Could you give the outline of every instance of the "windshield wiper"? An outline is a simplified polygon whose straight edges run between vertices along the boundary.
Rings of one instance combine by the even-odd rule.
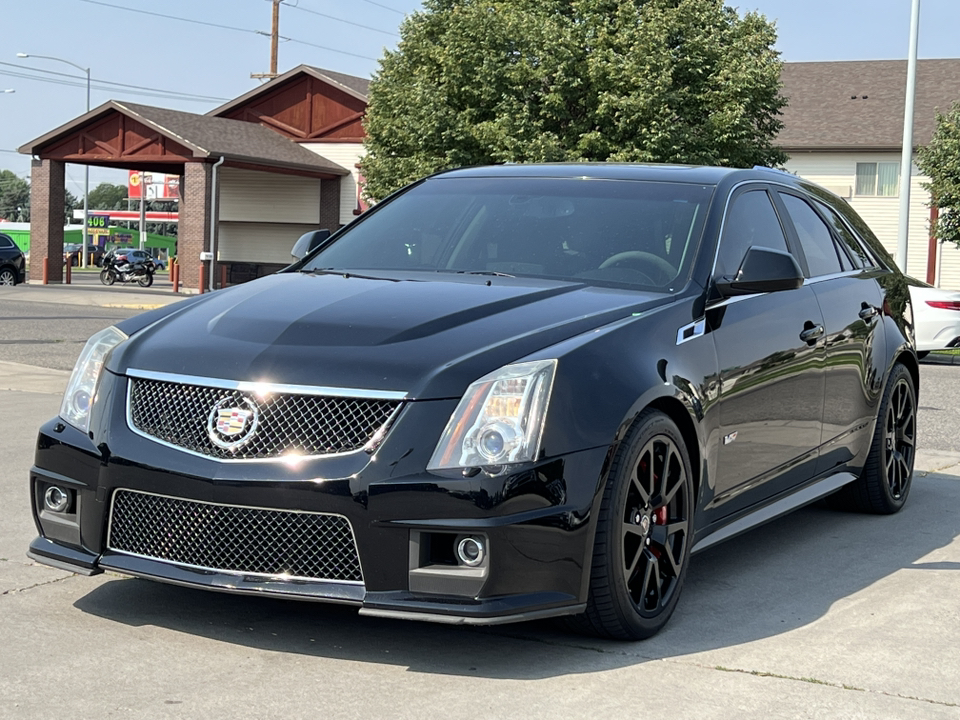
[[[516,276],[511,274],[495,271],[482,271],[477,270],[473,271],[456,271],[460,274],[482,275],[489,276],[505,277],[510,278],[515,278]]]
[[[400,279],[386,277],[365,275],[345,270],[337,270],[330,268],[322,269],[309,269],[311,270],[302,269],[298,272],[302,274],[331,275],[340,276],[344,278],[353,278],[375,280],[384,280],[394,282],[400,282]]]

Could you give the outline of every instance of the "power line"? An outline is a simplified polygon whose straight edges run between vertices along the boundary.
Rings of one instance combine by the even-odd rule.
[[[86,81],[74,81],[43,77],[0,69],[0,75],[42,82],[64,86],[86,88]],[[207,100],[188,96],[182,96],[127,89],[126,94],[158,98],[167,100],[178,99],[185,101],[211,103],[220,101],[212,99]],[[103,91],[113,91],[117,88],[91,84],[91,88]]]
[[[81,2],[157,17],[194,24],[269,37],[270,33],[259,30],[238,27],[187,18],[160,13],[103,2],[99,0],[81,0]],[[336,49],[321,45],[283,36],[282,40],[309,46],[344,55],[375,61],[376,58]]]
[[[161,18],[177,20],[194,24],[260,35],[266,34],[261,31],[246,28],[242,28],[193,19],[174,16],[135,8],[131,8],[112,4],[96,0],[81,0],[81,2],[98,5]]]
[[[363,0],[363,1],[375,6],[394,12],[401,15],[405,15],[406,14],[402,11],[374,1],[375,0]]]
[[[351,21],[339,18],[307,8],[296,5],[287,5],[287,7],[339,22],[372,31],[396,37],[400,37],[396,33],[376,28]]]
[[[283,40],[312,47],[330,51],[376,62],[377,58],[372,57],[340,50],[336,50],[320,45],[297,39],[281,36]]]
[[[123,83],[95,78],[91,78],[91,83],[98,83],[102,85],[107,85],[165,94],[184,99],[192,99],[215,102],[225,102],[227,98],[195,94]],[[18,70],[28,70],[82,81],[85,87],[86,78],[82,76],[19,64],[0,62],[0,65],[14,68]]]

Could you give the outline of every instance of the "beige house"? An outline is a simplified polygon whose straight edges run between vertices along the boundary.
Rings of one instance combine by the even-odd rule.
[[[896,255],[900,197],[900,170],[907,61],[853,61],[837,62],[787,63],[783,69],[784,95],[790,100],[783,117],[785,126],[778,140],[790,156],[786,169],[819,184],[844,197],[865,220],[890,252]],[[915,277],[950,289],[960,289],[960,251],[954,246],[929,243],[930,195],[921,187],[925,179],[914,165],[912,169],[910,216],[908,239],[908,272]],[[936,124],[936,111],[946,112],[960,96],[960,59],[920,60],[918,64],[914,135],[914,147],[929,143]]]

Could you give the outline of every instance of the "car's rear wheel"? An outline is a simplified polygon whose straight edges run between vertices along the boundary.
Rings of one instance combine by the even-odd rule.
[[[17,275],[11,268],[5,267],[0,269],[0,286],[11,286],[17,284]]]
[[[891,514],[900,510],[905,503],[911,487],[916,447],[917,409],[916,394],[913,379],[906,367],[898,363],[893,368],[880,407],[871,448],[864,468],[858,480],[845,487],[838,497],[842,504],[851,509],[880,514]]]
[[[689,457],[680,431],[670,418],[657,410],[646,410],[639,418],[615,457],[602,501],[595,541],[589,595],[585,613],[571,620],[575,629],[613,638],[631,640],[651,637],[664,626],[676,607],[686,573],[692,540],[693,488]]]

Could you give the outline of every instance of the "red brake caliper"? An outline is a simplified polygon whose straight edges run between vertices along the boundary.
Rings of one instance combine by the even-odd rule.
[[[667,522],[667,507],[663,506],[655,511],[653,514],[653,519],[656,524],[661,525],[665,525]]]

